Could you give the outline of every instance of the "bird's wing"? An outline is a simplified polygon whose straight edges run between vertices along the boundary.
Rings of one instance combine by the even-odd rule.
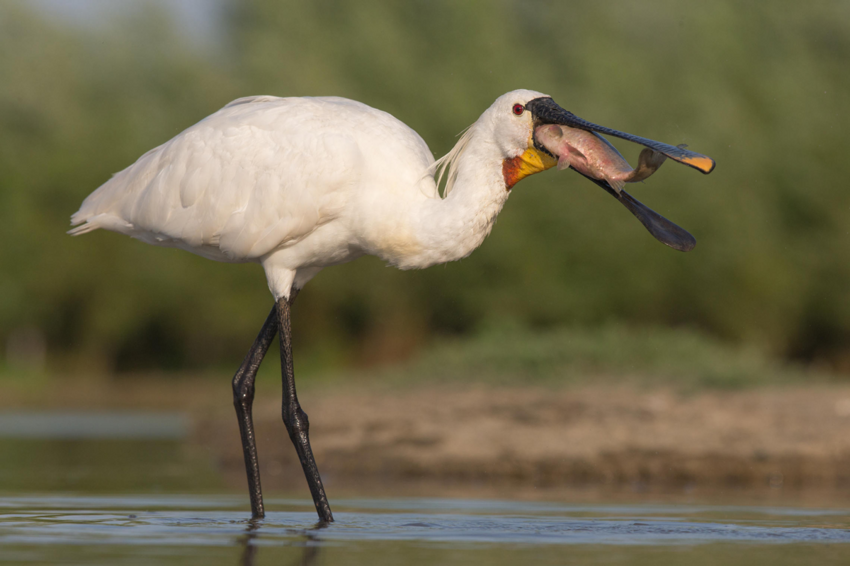
[[[351,187],[357,184],[362,157],[359,143],[338,124],[340,119],[314,109],[310,100],[257,97],[238,100],[142,156],[137,162],[116,175],[87,198],[71,223],[87,222],[78,232],[101,227],[122,232],[148,242],[197,250],[217,250],[230,260],[246,260],[259,257],[276,248],[299,239],[335,217],[344,207]]]

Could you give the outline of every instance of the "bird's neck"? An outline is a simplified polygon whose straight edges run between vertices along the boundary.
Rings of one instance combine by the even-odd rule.
[[[414,232],[420,251],[398,265],[404,268],[420,268],[465,258],[482,243],[491,230],[497,217],[509,195],[509,189],[503,174],[503,160],[501,152],[496,145],[485,140],[475,139],[470,141],[455,165],[457,173],[452,189],[444,199],[429,199],[420,203],[413,220]]]

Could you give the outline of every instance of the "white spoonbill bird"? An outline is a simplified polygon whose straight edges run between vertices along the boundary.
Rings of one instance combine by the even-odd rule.
[[[255,374],[276,332],[280,336],[283,382],[282,418],[300,459],[321,522],[334,520],[308,440],[309,422],[296,396],[291,345],[290,308],[300,289],[322,269],[370,253],[401,269],[423,268],[466,257],[484,241],[516,181],[558,164],[558,152],[570,152],[560,163],[575,163],[577,149],[568,144],[541,144],[534,131],[555,125],[580,136],[604,133],[642,144],[657,153],[709,173],[715,164],[710,158],[676,147],[616,131],[583,120],[558,106],[548,94],[519,89],[499,97],[465,133],[447,155],[436,162],[421,136],[396,118],[359,102],[340,98],[283,98],[259,96],[238,99],[149,152],[94,191],[72,217],[73,236],[101,228],[119,232],[151,244],[175,247],[218,261],[261,263],[275,304],[233,380],[233,398],[240,427],[253,517],[263,517],[264,511],[252,418]],[[589,166],[574,167],[626,205],[658,240],[687,252],[696,243],[687,232],[640,204],[624,191],[615,189]],[[444,196],[437,187],[445,179]]]

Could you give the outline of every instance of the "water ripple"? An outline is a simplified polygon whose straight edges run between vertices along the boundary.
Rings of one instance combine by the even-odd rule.
[[[248,522],[242,498],[200,497],[49,497],[0,497],[0,546],[37,544],[234,546],[250,531],[253,545],[303,544],[307,532],[313,544],[336,544],[359,541],[414,541],[444,543],[468,543],[542,545],[668,545],[728,542],[775,543],[850,543],[850,512],[842,510],[810,510],[775,508],[691,506],[576,506],[519,502],[416,499],[390,500],[351,500],[339,502],[335,523],[316,532],[315,517],[309,501],[269,500],[269,509],[284,509],[270,512],[262,522]]]

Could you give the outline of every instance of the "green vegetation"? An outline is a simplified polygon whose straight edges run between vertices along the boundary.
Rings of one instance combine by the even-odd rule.
[[[362,380],[388,384],[392,386],[415,384],[451,384],[470,383],[496,385],[535,385],[555,388],[575,385],[625,383],[634,385],[671,387],[685,392],[707,389],[734,389],[758,386],[781,386],[805,381],[823,383],[829,379],[826,375],[802,368],[780,363],[753,349],[720,342],[693,330],[662,327],[631,328],[620,324],[610,324],[592,328],[572,327],[540,332],[531,332],[516,326],[495,327],[465,339],[440,340],[414,359],[379,370],[364,370],[348,374],[315,374],[308,369],[301,375],[318,383],[341,383],[348,380]],[[265,367],[264,379],[280,380],[275,368]]]
[[[305,366],[334,367],[403,359],[435,340],[463,337],[469,348],[435,347],[421,364],[438,366],[435,355],[458,356],[456,378],[466,378],[480,363],[537,377],[577,364],[603,373],[612,367],[690,376],[700,382],[733,382],[771,367],[770,359],[823,363],[838,371],[850,372],[850,159],[850,72],[850,13],[845,2],[744,4],[724,1],[697,5],[658,0],[640,3],[484,2],[373,2],[247,0],[229,3],[215,45],[204,53],[152,7],[133,12],[109,27],[87,30],[62,27],[17,2],[0,3],[0,323],[0,357],[10,373],[46,359],[48,371],[61,373],[234,368],[272,305],[259,266],[219,264],[176,250],[154,248],[108,232],[73,238],[64,235],[70,215],[89,192],[146,151],[240,95],[347,95],[388,111],[418,131],[439,156],[499,93],[522,86],[551,93],[563,106],[592,121],[673,144],[684,143],[717,159],[717,170],[707,177],[671,164],[632,193],[696,235],[696,250],[684,255],[658,245],[629,214],[595,186],[573,174],[549,171],[516,186],[492,236],[468,260],[420,272],[399,272],[370,257],[321,273],[299,298],[295,318],[296,345]],[[521,338],[476,334],[495,320],[512,320]],[[705,339],[690,338],[663,327],[695,327]],[[653,362],[657,352],[672,349],[667,362]],[[618,350],[625,327],[633,338]],[[638,148],[620,145],[632,160]]]

